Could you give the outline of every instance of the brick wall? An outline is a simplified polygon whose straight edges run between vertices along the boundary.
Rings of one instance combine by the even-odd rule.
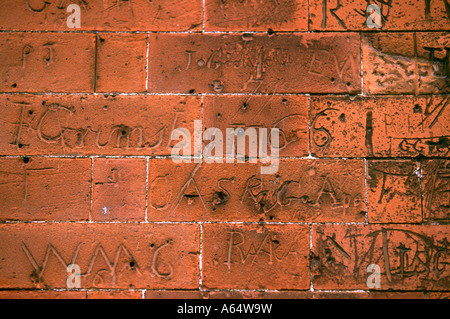
[[[258,0],[47,0],[2,0],[0,10],[0,298],[449,298],[450,142],[450,8],[448,1]],[[194,135],[195,121],[201,119],[202,131],[208,128],[278,128],[280,132],[280,162],[277,174],[260,174],[261,162],[231,163],[176,163],[169,157],[177,141],[171,140],[171,131],[181,128]],[[371,2],[381,9],[381,29],[367,27],[366,9]],[[81,28],[69,28],[67,6],[73,2],[81,8]],[[80,285],[73,288],[67,286],[69,264],[80,266]],[[368,265],[380,266],[380,287],[368,287]]]

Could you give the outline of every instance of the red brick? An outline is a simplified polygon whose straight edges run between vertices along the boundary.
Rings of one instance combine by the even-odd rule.
[[[266,31],[270,30],[277,31],[308,31],[308,4],[306,0],[277,0],[271,1],[243,0],[224,0],[220,1],[212,0],[205,0],[205,31]]]
[[[207,288],[246,289],[308,289],[310,284],[309,275],[309,227],[305,225],[235,225],[205,224],[203,228],[203,285]]]
[[[201,118],[201,102],[199,97],[175,96],[151,96],[135,95],[131,96],[65,95],[38,96],[33,95],[0,95],[0,103],[3,113],[0,122],[2,129],[0,136],[0,154],[5,155],[79,155],[171,155],[171,148],[178,142],[169,140],[172,129],[180,127],[187,128],[193,135],[193,121]]]
[[[375,4],[379,6],[381,10],[382,18],[381,30],[419,30],[423,29],[434,30],[448,30],[450,26],[449,22],[450,18],[448,10],[445,6],[445,1],[429,1],[430,5],[429,10],[426,6],[427,1],[407,0],[401,0],[385,1],[381,0],[367,1],[341,0],[309,0],[310,24],[310,30],[379,30],[375,28],[371,29],[367,26],[366,19],[367,21],[366,9],[369,4]]]
[[[427,293],[426,295],[426,299],[450,299],[450,292],[437,292],[433,293]]]
[[[0,158],[0,165],[0,209],[0,220],[72,220],[87,220],[89,216],[90,204],[91,164],[89,159],[31,158]]]
[[[224,135],[227,128],[231,128],[235,129],[241,127],[245,130],[248,128],[267,128],[269,138],[270,136],[270,128],[279,128],[280,156],[308,156],[308,97],[304,96],[279,96],[275,95],[267,96],[243,95],[245,96],[205,96],[204,100],[203,117],[205,128],[219,128]],[[225,155],[226,145],[226,140],[224,136],[223,150]],[[267,148],[269,151],[271,146],[269,141]]]
[[[446,32],[439,33],[423,32],[417,32],[416,35],[417,57],[418,73],[418,93],[450,93],[450,87],[448,78],[450,73],[450,69],[449,65],[450,61],[450,33]]]
[[[176,164],[170,159],[149,159],[148,196],[148,221],[256,221],[260,220],[278,222],[363,222],[365,218],[365,198],[364,165],[362,160],[307,160],[285,159],[280,160],[278,173],[273,175],[267,174],[261,175],[261,164],[245,163],[186,163]]]
[[[212,291],[208,293],[208,298],[213,299],[368,299],[368,293],[360,292],[321,292],[299,291],[276,291],[278,292],[270,291]]]
[[[198,290],[192,290],[190,291],[186,290],[182,291],[178,290],[147,290],[145,293],[145,299],[204,299],[204,295],[205,293]]]
[[[449,195],[450,189],[450,160],[438,159],[424,161],[421,167],[422,175],[423,177],[421,181],[422,182],[423,202],[423,210],[424,220],[429,221],[445,222],[450,220],[450,212],[449,208],[450,204],[450,199]]]
[[[146,159],[114,159],[94,158],[93,181],[93,188],[92,219],[100,221],[135,221],[137,220],[144,221],[145,216],[146,198]]]
[[[176,31],[199,30],[202,22],[202,0],[135,0],[131,1],[121,0],[63,1],[23,0],[25,1],[3,0],[0,12],[0,30],[40,30],[61,31],[88,30],[111,31]],[[67,6],[72,3],[80,5],[81,11],[81,29],[68,28],[66,21],[72,12],[67,13]]]
[[[299,34],[276,34],[271,36],[263,34],[151,34],[149,38],[149,91],[171,93],[234,93],[238,92],[257,93],[356,93],[361,91],[360,70],[360,39],[356,33],[339,34],[335,33],[320,34],[316,33],[303,33]]]
[[[450,45],[450,39],[447,33],[365,33],[363,37],[363,67],[364,89],[367,93],[376,94],[385,94],[416,93],[431,94],[450,93],[446,78],[449,71],[448,66],[449,56],[446,48]]]
[[[40,224],[33,223],[29,224],[0,224],[0,288],[66,288],[68,275],[66,268],[68,264],[76,264],[80,266],[81,274],[81,288],[124,289],[157,288],[177,288],[192,289],[198,287],[199,271],[199,230],[197,225],[111,224]]]
[[[94,83],[95,55],[95,35],[83,33],[75,34],[51,33],[23,33],[0,33],[0,72],[3,76],[0,82],[0,91],[5,92],[92,92]],[[16,20],[22,20],[15,17]]]
[[[427,225],[383,225],[313,225],[313,256],[311,261],[313,273],[313,285],[315,289],[368,289],[367,280],[370,275],[367,271],[367,267],[372,264],[376,264],[380,267],[381,281],[381,290],[393,289],[400,290],[448,290],[449,268],[445,266],[449,262],[448,245],[447,239],[450,234],[447,226]]]
[[[86,291],[60,291],[38,290],[2,290],[0,293],[0,299],[86,299]]]
[[[88,299],[142,299],[142,291],[138,291],[130,290],[128,291],[88,291],[87,294]]]
[[[370,292],[370,299],[425,299],[425,296],[423,292]]]
[[[97,38],[98,52],[97,63],[96,92],[144,92],[146,83],[146,65],[147,35],[143,34],[115,34],[101,33]]]
[[[370,223],[418,223],[422,222],[421,200],[420,196],[419,167],[417,162],[409,161],[394,160],[372,161],[368,161],[368,175],[367,179],[368,191],[368,219]]]
[[[359,97],[352,98],[324,96],[324,97],[311,97],[311,152],[316,156],[339,157],[415,157],[419,155],[430,157],[440,157],[448,155],[450,145],[448,138],[450,131],[450,111],[446,106],[450,101],[447,96],[433,96],[429,97],[407,96]]]

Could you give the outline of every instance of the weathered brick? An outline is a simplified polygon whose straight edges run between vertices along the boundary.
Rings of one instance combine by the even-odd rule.
[[[145,299],[200,299],[204,299],[204,295],[205,293],[198,290],[183,290],[185,291],[177,290],[147,290],[145,293]]]
[[[171,131],[175,128],[187,128],[193,135],[194,120],[201,119],[201,102],[199,97],[177,96],[152,96],[134,95],[130,96],[72,95],[51,95],[47,96],[25,95],[0,95],[0,103],[3,113],[0,121],[2,128],[0,135],[0,154],[5,155],[79,155],[170,155],[172,146],[177,142],[170,140]]]
[[[33,223],[29,224],[0,224],[0,288],[66,288],[68,275],[66,268],[68,264],[78,264],[81,272],[81,288],[126,289],[153,288],[177,288],[192,289],[198,287],[199,269],[199,230],[197,225],[111,224],[39,224]]]
[[[423,214],[424,220],[429,221],[445,222],[450,220],[450,199],[449,195],[450,189],[450,161],[443,159],[437,159],[424,161],[421,167],[422,178],[423,208]]]
[[[135,0],[131,1],[121,0],[63,1],[25,0],[24,1],[4,0],[0,9],[0,30],[40,30],[63,31],[86,30],[111,31],[178,31],[199,30],[202,22],[202,0]],[[66,23],[72,12],[67,12],[67,6],[72,3],[77,4],[81,7],[81,29],[69,28]]]
[[[416,36],[418,79],[418,92],[427,94],[430,93],[450,93],[450,32],[444,32],[432,33],[430,32],[417,32]],[[450,13],[450,6],[449,8],[449,15]]]
[[[363,222],[365,218],[365,201],[364,164],[362,160],[310,160],[280,159],[278,172],[274,174],[261,174],[261,164],[255,163],[186,163],[176,164],[170,159],[149,159],[148,196],[148,221],[246,221],[303,222],[307,221],[324,222]]]
[[[362,292],[321,292],[299,291],[276,291],[278,292],[270,291],[212,291],[208,293],[208,298],[213,299],[368,299],[368,293]]]
[[[309,275],[309,227],[305,225],[235,225],[205,224],[203,230],[203,285],[207,288],[248,289],[308,289],[310,284]]]
[[[449,155],[450,111],[446,106],[450,102],[450,98],[444,95],[427,97],[407,96],[359,97],[354,98],[325,96],[323,97],[311,97],[311,151],[315,156],[340,157],[413,157],[420,155],[431,157],[441,157]]]
[[[144,92],[146,81],[146,65],[147,35],[143,34],[115,34],[101,33],[97,38],[97,42],[98,50],[97,55],[96,92]]]
[[[364,89],[367,93],[376,94],[399,94],[403,93],[410,94],[431,94],[450,93],[450,87],[448,81],[450,51],[446,50],[450,44],[450,38],[448,33],[428,33],[363,33],[363,73]]]
[[[425,299],[425,296],[423,292],[379,292],[373,291],[371,292],[370,293],[370,299]]]
[[[95,35],[83,33],[74,34],[54,33],[15,33],[0,33],[0,73],[2,77],[0,88],[0,92],[93,92],[95,64]]]
[[[367,178],[368,192],[368,219],[370,223],[418,223],[422,222],[421,198],[420,197],[419,167],[417,162],[412,161],[392,160],[370,160],[368,163],[368,174]]]
[[[306,0],[278,0],[270,1],[248,0],[224,0],[220,1],[214,0],[205,0],[205,31],[269,31],[308,31],[308,4]]]
[[[0,299],[86,299],[86,291],[62,291],[40,290],[2,290],[0,293]]]
[[[371,30],[367,23],[367,19],[370,13],[366,13],[368,5],[375,4],[379,6],[381,15],[381,21],[380,30],[448,30],[450,27],[450,13],[447,1],[428,1],[406,0],[390,0],[386,1],[382,0],[366,1],[342,0],[309,0],[309,8],[310,30]],[[372,30],[378,30],[377,28],[373,28]]]
[[[315,289],[368,289],[367,280],[371,274],[367,272],[368,265],[375,264],[380,267],[381,290],[393,289],[410,290],[449,290],[449,268],[445,266],[449,262],[448,243],[449,230],[447,226],[425,225],[341,225],[313,225],[313,255],[311,260],[313,273],[313,285]]]
[[[426,299],[450,299],[450,292],[431,292],[426,294]]]
[[[142,299],[142,291],[131,290],[125,291],[121,290],[123,291],[88,291],[87,294],[87,299]]]
[[[72,221],[87,220],[89,216],[90,204],[91,165],[89,159],[34,158],[0,158],[0,220],[68,220]]]
[[[225,155],[226,145],[225,133],[227,128],[242,128],[246,130],[249,128],[255,128],[258,134],[258,128],[267,128],[268,140],[270,140],[270,130],[273,128],[279,128],[279,156],[308,156],[308,98],[305,96],[276,96],[278,95],[264,96],[245,95],[243,96],[207,96],[204,98],[203,119],[205,129],[212,128],[218,128],[224,136],[223,152]],[[267,147],[270,152],[271,146],[270,141]]]
[[[354,33],[339,34],[335,33],[302,33],[300,34],[276,34],[271,36],[263,34],[151,34],[149,38],[149,91],[171,93],[233,93],[238,92],[261,93],[356,93],[361,91],[360,70],[360,40],[358,35]]]
[[[100,221],[134,221],[138,220],[143,221],[145,217],[146,199],[146,159],[114,159],[96,158],[94,161],[93,172],[92,219]]]

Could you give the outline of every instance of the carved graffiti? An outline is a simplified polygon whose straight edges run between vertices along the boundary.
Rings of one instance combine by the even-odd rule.
[[[365,233],[361,233],[355,228],[349,227],[343,236],[338,236],[333,232],[327,235],[326,231],[319,230],[316,245],[318,254],[314,258],[313,264],[317,274],[315,280],[334,277],[337,283],[342,276],[351,275],[355,283],[360,283],[364,284],[367,276],[365,272],[367,265],[372,264],[383,265],[381,273],[383,277],[382,284],[388,287],[409,282],[415,287],[424,287],[431,286],[435,287],[440,284],[445,286],[448,278],[450,256],[449,251],[449,244],[446,237],[438,240],[421,232],[406,229],[388,228],[383,228]]]
[[[117,284],[118,276],[126,273],[130,276],[143,276],[149,273],[148,269],[151,269],[151,275],[169,280],[173,277],[174,270],[172,264],[166,261],[161,256],[161,251],[169,249],[171,244],[172,240],[168,240],[159,247],[152,243],[149,248],[153,252],[149,268],[141,268],[132,253],[124,243],[119,244],[114,253],[113,259],[110,258],[102,244],[98,243],[90,256],[88,263],[84,265],[85,269],[81,271],[82,287],[97,287],[106,284]],[[58,261],[61,266],[62,273],[64,273],[69,264],[80,264],[79,257],[83,244],[78,243],[73,253],[70,261],[66,261],[62,254],[52,243],[48,243],[43,259],[40,263],[37,260],[26,244],[22,241],[22,249],[33,268],[30,278],[35,285],[45,284],[45,272],[48,270],[52,255]],[[164,271],[167,267],[168,271]]]

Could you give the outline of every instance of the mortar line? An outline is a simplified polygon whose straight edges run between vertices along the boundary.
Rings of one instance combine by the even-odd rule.
[[[312,158],[312,154],[311,139],[311,97],[312,96],[308,95],[307,107],[308,119],[308,158]]]
[[[92,222],[93,204],[93,188],[94,182],[93,184],[94,168],[94,157],[91,157],[91,174],[90,197],[90,207],[89,216],[89,220],[90,224]]]
[[[313,237],[312,222],[309,226],[309,242],[310,240],[309,247],[310,252],[309,255],[309,266],[310,284],[310,291],[314,293],[313,278],[312,272],[313,274],[312,264],[311,260],[313,255]]]
[[[148,92],[148,88],[149,70],[149,33],[147,33],[146,53],[146,76],[145,91]]]
[[[365,218],[365,222],[367,225],[369,224],[368,217],[369,204],[368,201],[368,182],[367,184],[368,176],[368,163],[367,159],[364,159],[364,172],[365,190],[365,197],[366,209]]]
[[[93,89],[94,94],[97,90],[97,82],[98,64],[98,51],[99,37],[98,33],[95,33],[96,37],[95,38],[95,46],[94,65],[94,74]]]
[[[148,223],[148,198],[149,200],[148,191],[148,187],[149,169],[149,157],[147,157],[146,160],[146,177],[145,192],[146,196],[145,205],[145,215],[144,219],[145,223]]]
[[[203,277],[203,270],[202,266],[203,262],[203,223],[200,222],[199,226],[200,230],[199,247],[199,290],[202,291],[203,289],[202,285],[203,285],[202,279]]]
[[[364,96],[365,96],[364,85],[364,78],[363,55],[363,34],[364,33],[360,32],[360,66],[361,88],[361,95]]]
[[[205,15],[206,17],[205,10],[206,6],[205,4],[205,0],[203,0],[202,3],[203,12],[202,13],[202,33],[205,33]]]

